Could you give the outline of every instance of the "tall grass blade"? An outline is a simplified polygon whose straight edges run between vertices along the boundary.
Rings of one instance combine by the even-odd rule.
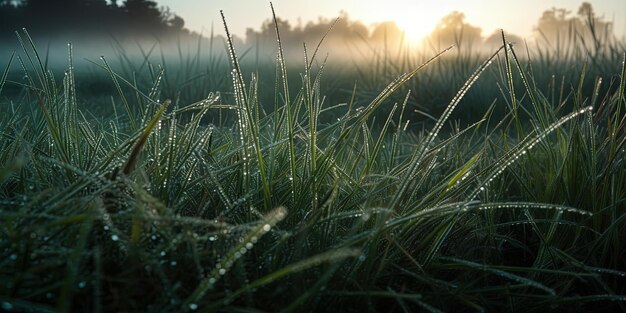
[[[5,68],[1,77],[0,78],[0,94],[1,96],[2,92],[4,86],[6,82],[7,77],[9,73],[11,66],[15,56],[16,51],[13,51]]]
[[[280,82],[282,82],[287,124],[288,145],[289,161],[290,169],[289,178],[292,194],[292,201],[295,203],[297,177],[296,154],[294,129],[295,127],[294,123],[295,115],[292,111],[293,109],[290,96],[286,64],[282,42],[280,35],[279,25],[272,2],[270,2],[271,9],[274,23],[274,27],[277,39],[278,49],[278,62],[280,73]]]
[[[286,208],[280,207],[267,214],[257,226],[252,229],[240,240],[238,244],[232,247],[216,265],[214,269],[202,280],[188,298],[183,302],[182,310],[187,311],[190,307],[196,307],[206,293],[215,286],[219,279],[223,277],[227,272],[241,256],[251,249],[262,236],[267,233],[278,223],[284,219],[287,213]]]
[[[228,296],[224,301],[225,303],[229,303],[241,296],[243,294],[247,292],[279,280],[285,276],[291,275],[309,268],[317,266],[323,263],[334,262],[347,258],[356,257],[360,254],[360,251],[355,249],[339,249],[337,250],[331,251],[319,254],[287,266],[275,271],[252,282]]]
[[[425,155],[429,150],[431,146],[444,124],[448,119],[460,101],[467,92],[502,49],[501,47],[479,66],[474,73],[473,73],[454,97],[441,116],[433,128],[428,134],[425,140],[416,151],[411,158],[411,161],[403,178],[395,194],[390,203],[390,209],[396,211],[404,198],[409,187],[413,183],[414,178]]]

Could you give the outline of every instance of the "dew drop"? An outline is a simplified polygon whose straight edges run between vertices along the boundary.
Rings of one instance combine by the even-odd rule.
[[[266,233],[267,232],[271,230],[271,225],[267,224],[266,223],[263,227],[263,229]]]
[[[194,303],[190,303],[192,304],[189,304],[189,309],[193,311],[194,311],[198,309],[198,305]]]
[[[219,274],[221,275],[225,275],[226,271],[226,269],[222,268],[220,269],[219,270]]]
[[[112,241],[118,241],[119,239],[120,238],[116,235],[112,235],[111,238]]]

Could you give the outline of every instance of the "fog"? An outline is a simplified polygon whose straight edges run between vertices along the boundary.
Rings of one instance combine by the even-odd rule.
[[[526,38],[500,31],[485,35],[482,29],[467,22],[462,12],[452,12],[443,18],[426,38],[418,42],[406,40],[403,31],[393,22],[366,25],[344,13],[336,19],[324,18],[303,25],[282,19],[268,19],[257,29],[249,28],[244,38],[236,37],[231,38],[247,81],[254,75],[258,78],[260,102],[271,104],[276,100],[276,62],[278,51],[276,26],[279,30],[292,88],[297,92],[304,72],[305,56],[309,63],[313,57],[313,74],[323,71],[321,90],[336,103],[351,101],[353,88],[357,85],[356,101],[365,102],[371,99],[388,83],[401,74],[416,68],[444,49],[454,46],[405,88],[412,91],[410,101],[418,109],[436,114],[437,109],[445,106],[459,88],[482,61],[501,46],[504,41],[514,44],[520,58],[526,58],[526,47],[541,65],[534,70],[547,79],[553,76],[549,71],[562,70],[561,64],[579,64],[588,57],[606,61],[593,63],[589,70],[605,74],[624,50],[624,41],[616,38],[611,23],[595,15],[590,4],[583,4],[576,14],[555,8],[547,10],[537,19],[534,36]],[[12,53],[16,52],[2,96],[23,92],[25,81],[24,68],[31,72],[39,68],[29,35],[44,66],[60,82],[69,64],[69,43],[71,43],[73,64],[79,93],[90,102],[107,101],[116,92],[106,66],[144,92],[149,91],[160,71],[165,70],[162,96],[186,103],[202,100],[209,92],[218,91],[227,95],[232,89],[225,28],[221,26],[200,35],[184,28],[184,19],[172,13],[159,10],[151,1],[134,1],[147,5],[131,10],[125,7],[112,7],[106,4],[90,8],[92,21],[84,18],[60,27],[53,26],[73,17],[71,10],[52,17],[46,23],[34,21],[40,12],[26,10],[20,13],[33,18],[16,21],[2,20],[4,27],[0,33],[0,68],[5,69]],[[465,98],[485,106],[501,94],[497,88],[484,88],[479,92],[471,91]],[[567,68],[566,79],[578,78],[577,69]],[[0,13],[15,10],[20,8],[0,3]],[[144,17],[140,19],[128,19],[133,14]],[[498,79],[498,72],[493,72],[491,80]],[[400,92],[397,100],[402,101],[403,96]]]

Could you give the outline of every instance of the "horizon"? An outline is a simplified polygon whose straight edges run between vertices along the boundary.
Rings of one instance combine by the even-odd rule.
[[[416,52],[437,51],[456,44],[459,49],[490,51],[502,43],[499,29],[493,25],[508,22],[512,22],[503,28],[509,42],[518,43],[552,45],[561,33],[580,34],[583,41],[597,35],[603,41],[626,42],[624,19],[616,21],[615,12],[626,10],[626,3],[620,4],[615,0],[600,0],[589,2],[592,6],[582,6],[585,1],[575,4],[562,5],[564,0],[550,1],[541,5],[527,5],[517,11],[517,17],[528,16],[524,18],[511,19],[507,14],[493,14],[493,10],[516,9],[512,3],[489,6],[494,0],[469,0],[461,4],[452,4],[450,0],[422,2],[404,6],[404,10],[395,9],[394,0],[388,0],[386,4],[356,5],[354,0],[347,0],[335,3],[324,0],[314,3],[297,1],[276,0],[274,6],[278,18],[289,23],[280,26],[286,46],[290,48],[296,58],[300,58],[300,43],[316,43],[330,26],[335,18],[329,17],[334,10],[343,18],[330,33],[323,48],[327,52],[346,57],[364,57],[361,52],[366,50],[368,44],[382,45],[391,44],[395,46],[404,45],[409,48],[417,48]],[[235,8],[231,2],[219,1],[208,4],[198,4],[196,0],[159,0],[146,2],[155,17],[150,22],[132,23],[141,20],[127,18],[120,20],[112,19],[111,10],[93,11],[91,15],[99,18],[84,18],[85,13],[79,10],[67,11],[68,7],[61,6],[64,0],[50,3],[43,1],[59,12],[69,12],[76,15],[76,22],[70,25],[63,18],[73,18],[59,13],[60,18],[54,19],[55,14],[31,10],[31,16],[16,20],[12,12],[6,13],[9,21],[7,25],[21,29],[25,23],[32,23],[33,37],[59,51],[57,60],[64,60],[64,45],[71,41],[82,56],[91,57],[116,53],[109,48],[121,43],[128,44],[122,49],[140,56],[142,47],[136,47],[137,39],[148,45],[163,38],[160,49],[178,56],[180,38],[194,39],[186,42],[189,49],[195,49],[197,41],[189,31],[209,37],[213,25],[213,35],[225,36],[220,14],[222,8],[231,34],[238,36],[237,45],[257,48],[256,60],[266,57],[272,58],[275,41],[270,4],[251,0],[242,0],[238,3],[244,8]],[[596,32],[592,35],[585,20],[580,18],[579,8],[586,12],[591,12],[596,19]],[[530,37],[534,26],[541,27],[541,36]],[[428,19],[417,18],[417,11],[429,14]],[[3,39],[13,39],[15,34],[5,31]],[[566,10],[566,15],[561,11],[551,11],[543,6]],[[612,8],[613,17],[608,17],[607,8]],[[199,21],[194,19],[194,12],[202,17]],[[476,18],[476,12],[487,16],[483,18]],[[176,28],[169,25],[170,21],[176,21]],[[4,50],[9,45],[0,45],[0,50]],[[52,20],[46,22],[45,17],[52,16]],[[570,32],[572,25],[576,32]],[[371,40],[366,45],[364,39]],[[384,23],[393,22],[396,26]]]
[[[619,0],[574,1],[560,0],[545,1],[539,0],[531,0],[526,2],[504,3],[492,0],[469,0],[459,4],[452,0],[424,1],[416,3],[406,3],[401,0],[390,0],[383,2],[350,0],[342,1],[321,0],[314,3],[302,1],[276,0],[272,2],[277,16],[290,22],[292,26],[305,25],[310,22],[315,22],[321,19],[333,19],[345,12],[350,20],[360,21],[370,28],[382,22],[393,21],[414,41],[419,41],[429,34],[443,17],[454,11],[459,11],[465,15],[467,23],[481,28],[483,36],[488,36],[501,28],[508,33],[527,38],[532,36],[533,29],[543,12],[555,8],[569,10],[573,16],[583,2],[588,2],[592,5],[596,15],[613,24],[614,33],[619,38],[626,37],[626,20],[616,18],[626,15],[626,2]],[[222,9],[230,32],[240,38],[245,38],[246,29],[258,30],[264,22],[271,18],[270,2],[263,2],[252,0],[242,0],[235,3],[228,1],[214,1],[207,3],[196,0],[159,0],[158,5],[169,9],[183,18],[187,29],[206,35],[210,33],[212,27],[215,34],[224,34],[220,13]],[[515,12],[516,19],[503,12]]]

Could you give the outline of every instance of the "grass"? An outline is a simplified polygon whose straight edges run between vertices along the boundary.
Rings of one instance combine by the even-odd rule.
[[[594,92],[586,94],[587,64],[580,64],[579,83],[570,90],[556,84],[538,86],[536,63],[518,58],[515,49],[507,44],[477,64],[439,116],[424,131],[407,122],[411,94],[403,88],[444,57],[438,54],[389,82],[366,106],[355,102],[357,90],[349,102],[325,98],[321,87],[328,68],[306,49],[300,84],[295,88],[279,44],[273,107],[260,104],[260,75],[245,75],[232,43],[228,44],[232,73],[232,92],[205,93],[202,101],[165,100],[167,70],[156,68],[147,87],[114,71],[105,58],[99,64],[114,85],[113,112],[107,117],[90,116],[90,105],[80,103],[70,45],[67,71],[60,82],[42,63],[34,44],[26,32],[20,35],[22,51],[15,59],[25,74],[24,92],[16,99],[4,99],[0,127],[0,303],[5,311],[317,311],[593,311],[626,309],[624,245],[626,184],[625,164],[626,65],[614,64],[616,75],[594,80]],[[499,86],[506,108],[487,107],[476,120],[450,120],[465,96],[495,66],[501,80],[480,82]],[[7,80],[8,65],[0,83],[0,90]],[[449,74],[440,71],[440,82]]]

